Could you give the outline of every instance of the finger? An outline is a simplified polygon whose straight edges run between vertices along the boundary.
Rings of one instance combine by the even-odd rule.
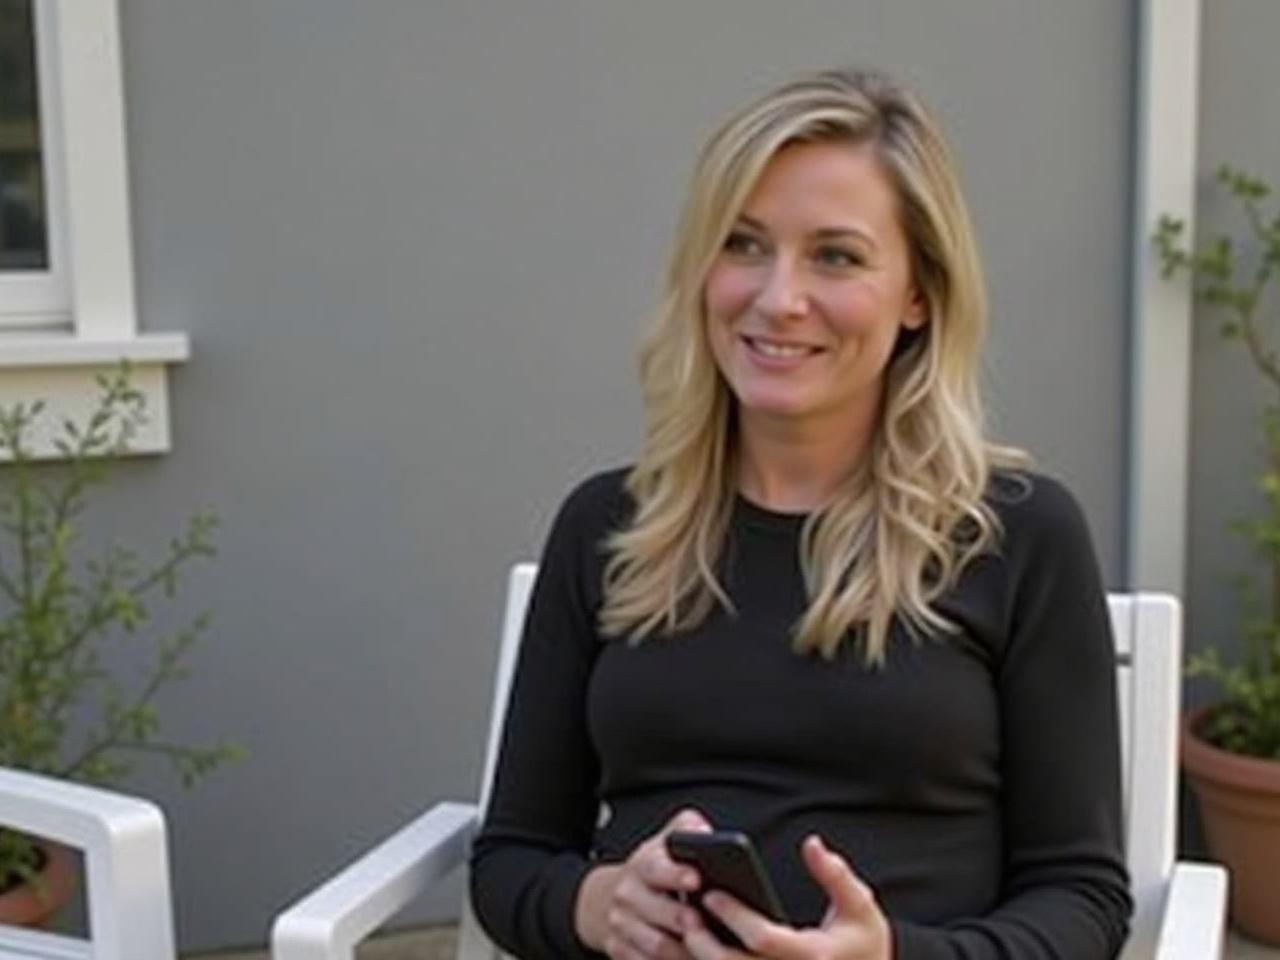
[[[828,848],[818,835],[808,836],[802,846],[802,856],[810,873],[824,890],[830,901],[829,920],[836,917],[859,918],[878,911],[873,892],[856,874],[843,857]]]
[[[819,925],[820,928],[825,928],[831,925],[838,915],[834,905],[829,904]]]
[[[731,930],[744,945],[750,955],[771,957],[780,960],[803,960],[810,955],[805,936],[787,925],[776,923],[747,906],[731,895],[719,890],[707,891],[702,901],[703,905]],[[727,956],[739,956],[738,952],[732,952]]]
[[[619,883],[615,893],[617,901],[642,920],[652,926],[679,936],[689,916],[695,911],[674,898],[649,887],[643,882],[628,878]]]
[[[610,914],[610,928],[641,956],[655,960],[683,960],[686,954],[682,942],[674,936],[650,925],[640,918],[624,910],[616,910]]]
[[[674,830],[706,832],[711,831],[713,827],[709,820],[696,808],[688,807],[680,810],[668,820],[660,833],[665,834]]]
[[[687,929],[684,938],[684,945],[688,952],[696,960],[738,960],[746,955],[723,944],[703,925],[699,922],[697,926]]]
[[[632,859],[632,865],[640,880],[653,889],[668,892],[692,892],[700,888],[700,877],[696,868],[673,859],[667,851],[663,837],[659,835],[638,849]]]
[[[700,888],[700,878],[697,871],[689,865],[679,863],[670,856],[666,846],[666,836],[676,830],[698,832],[708,832],[713,828],[707,818],[694,808],[685,808],[673,815],[662,828],[636,851],[635,864],[643,879],[653,887],[663,890],[691,892]]]
[[[648,960],[643,953],[636,948],[619,933],[611,933],[605,940],[603,945],[606,956],[613,960]]]

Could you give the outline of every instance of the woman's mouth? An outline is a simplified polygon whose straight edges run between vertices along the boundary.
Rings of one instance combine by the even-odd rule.
[[[754,357],[777,363],[795,363],[821,352],[822,348],[805,344],[741,335],[740,339]]]

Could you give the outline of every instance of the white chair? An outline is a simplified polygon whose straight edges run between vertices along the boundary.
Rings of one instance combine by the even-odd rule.
[[[45,932],[0,925],[0,960],[175,960],[166,833],[163,815],[155,804],[117,793],[0,767],[0,824],[80,849],[84,856],[88,918],[91,939],[85,940]]]
[[[1109,602],[1117,649],[1119,702],[1121,706],[1127,855],[1136,903],[1133,933],[1123,955],[1128,960],[1212,960],[1222,955],[1226,900],[1226,872],[1219,866],[1175,863],[1178,716],[1180,707],[1181,619],[1177,600],[1163,594],[1111,595]],[[536,569],[533,564],[519,564],[511,571],[479,804],[442,802],[279,915],[272,926],[272,960],[353,960],[355,945],[438,879],[465,863],[469,844],[487,802],[525,610]],[[465,901],[459,931],[458,960],[493,960],[501,955],[480,929]]]

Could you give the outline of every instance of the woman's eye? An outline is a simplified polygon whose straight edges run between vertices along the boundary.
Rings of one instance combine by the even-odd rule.
[[[818,248],[815,254],[815,258],[820,265],[827,267],[842,268],[862,265],[863,259],[855,253],[839,247],[826,246]]]
[[[740,256],[755,256],[763,252],[763,245],[754,236],[738,231],[729,233],[724,243],[723,249],[728,253]]]

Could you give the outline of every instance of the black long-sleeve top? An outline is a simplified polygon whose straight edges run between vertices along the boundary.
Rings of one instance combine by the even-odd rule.
[[[742,829],[753,837],[793,924],[819,923],[827,902],[798,855],[801,838],[816,831],[871,885],[891,925],[895,960],[1096,960],[1115,956],[1125,938],[1131,903],[1122,851],[1114,653],[1104,595],[1086,526],[1072,495],[1050,478],[1031,474],[1029,487],[997,475],[987,498],[1005,526],[999,549],[972,562],[936,607],[960,632],[915,642],[895,623],[883,669],[868,668],[852,642],[831,661],[791,651],[791,632],[807,602],[797,551],[803,516],[771,512],[738,498],[721,573],[737,613],[718,610],[686,634],[634,644],[602,638],[595,624],[602,600],[603,537],[624,522],[631,507],[620,470],[588,479],[569,496],[553,524],[530,603],[489,811],[471,856],[471,894],[479,920],[497,943],[527,960],[592,956],[573,931],[576,890],[593,862],[619,861],[682,807],[695,806],[719,827]]]

